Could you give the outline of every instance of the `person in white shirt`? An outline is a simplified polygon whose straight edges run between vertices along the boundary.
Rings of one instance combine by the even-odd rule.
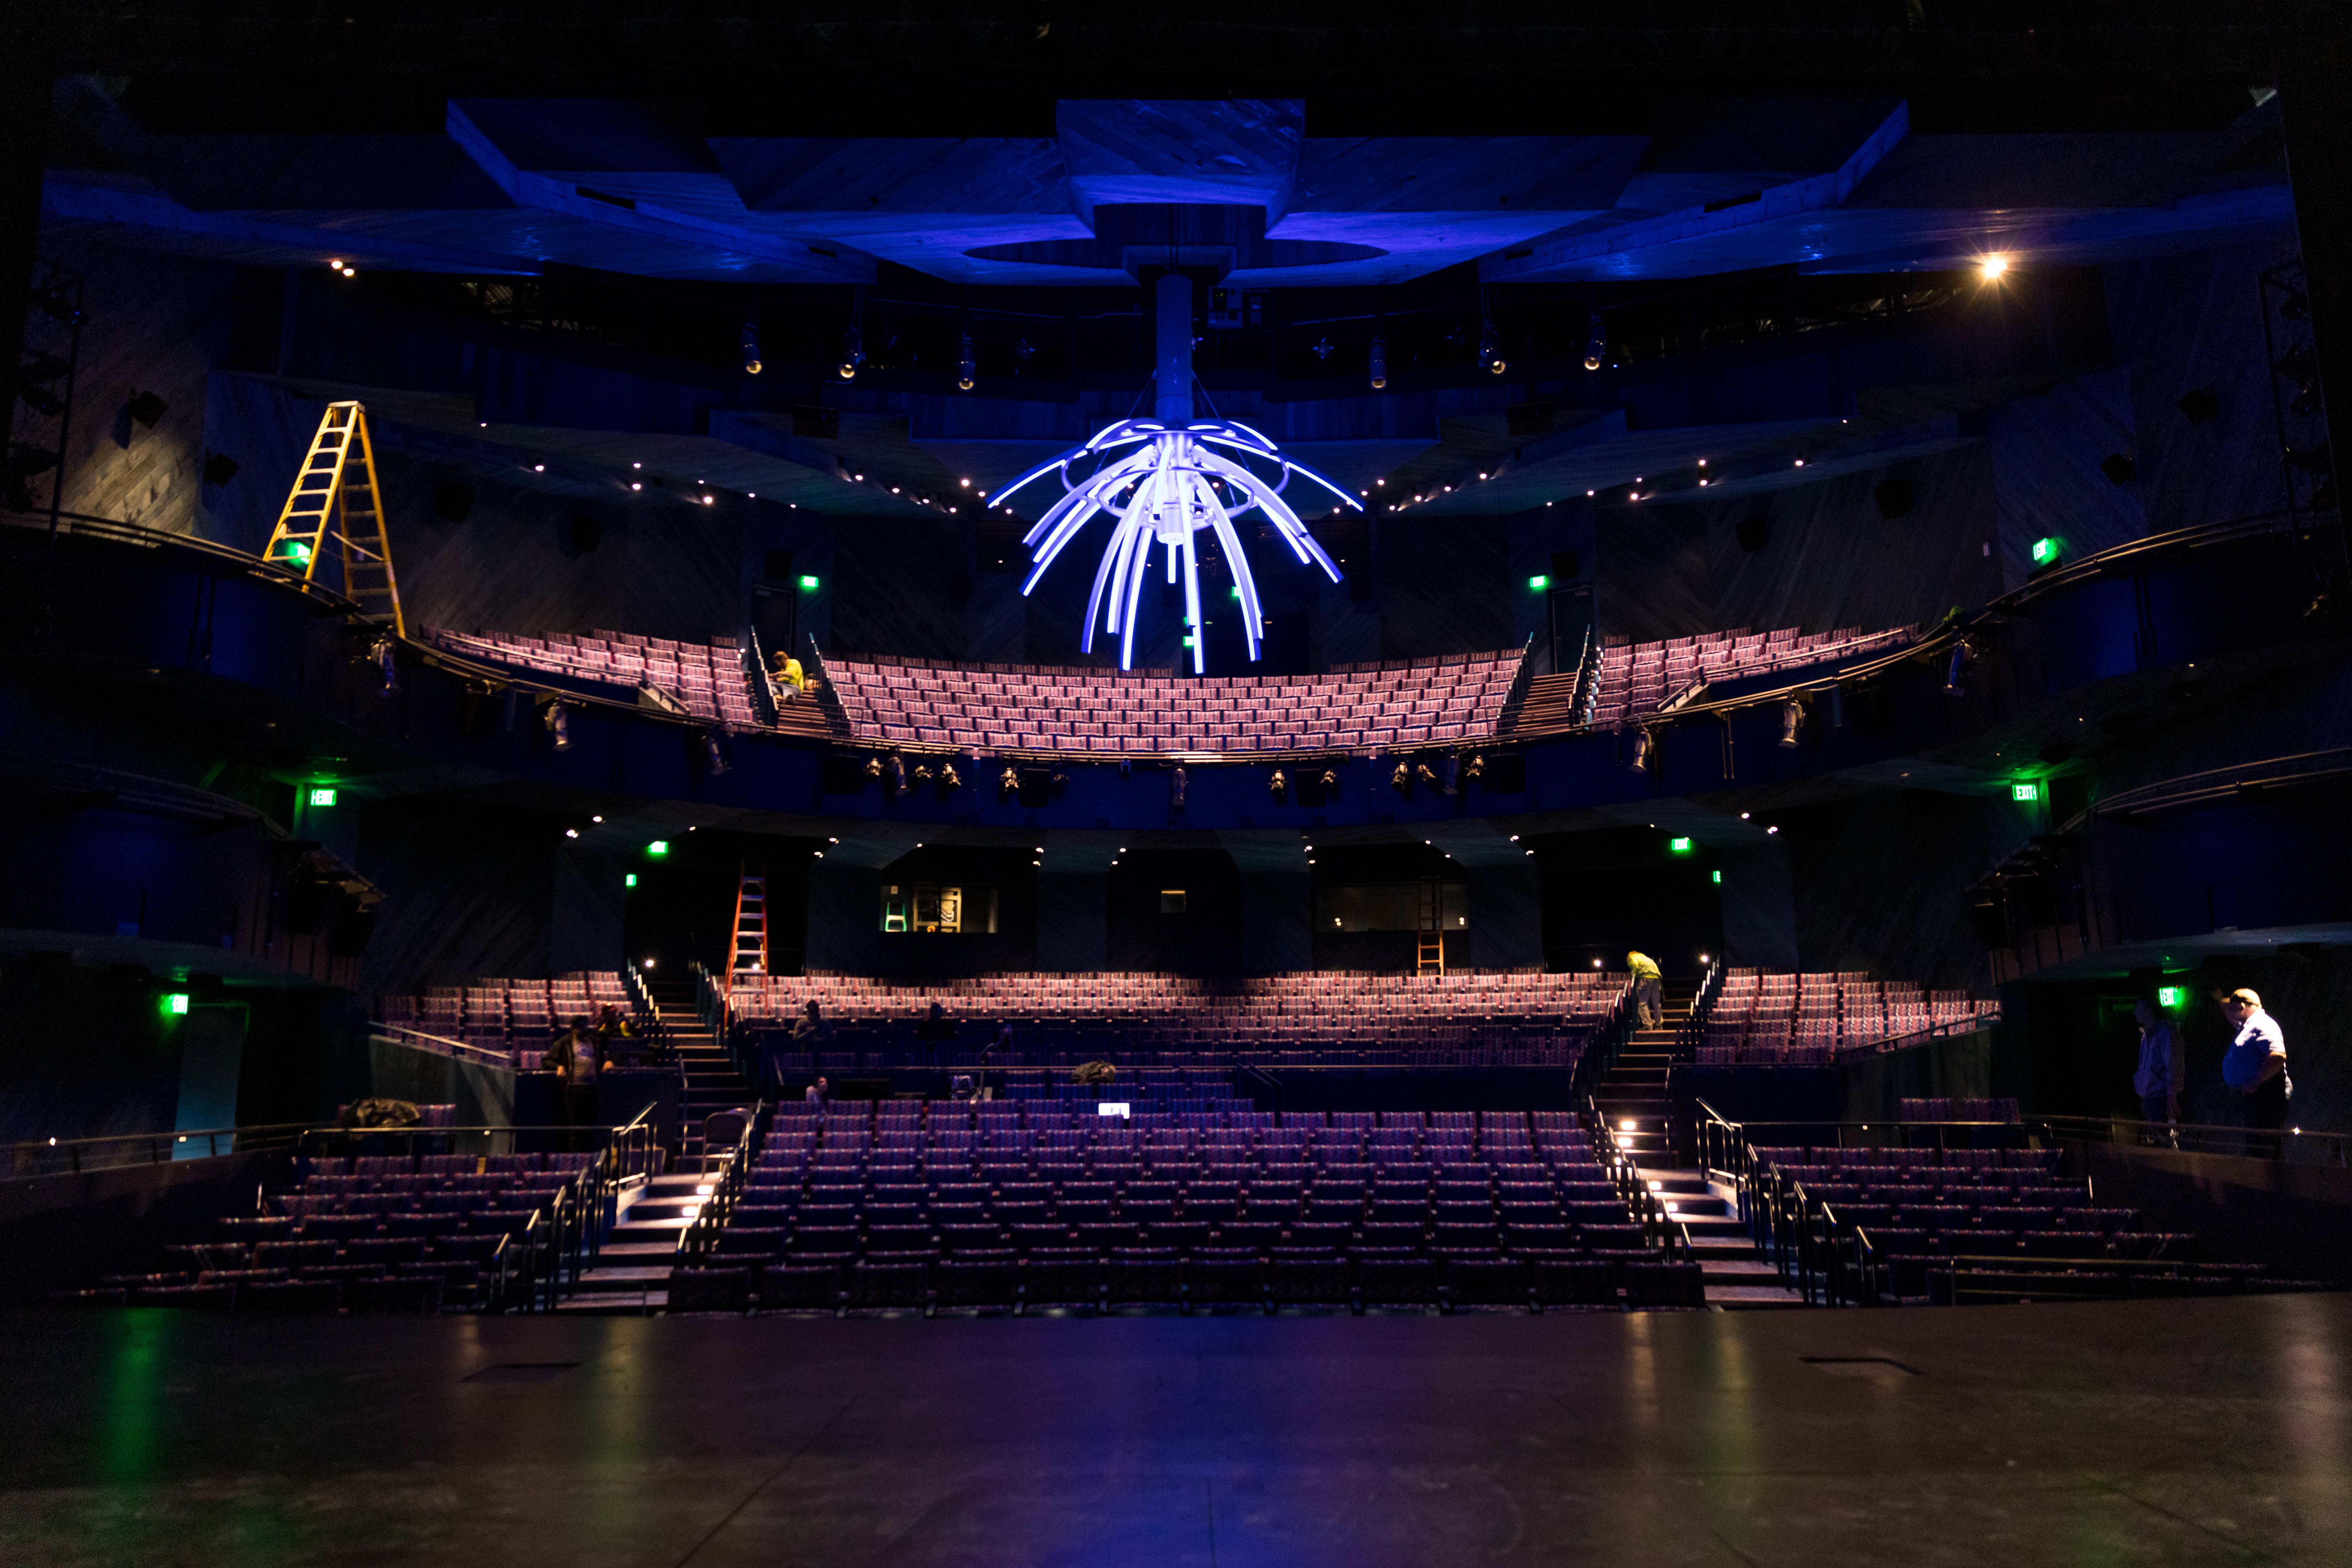
[[[2283,1031],[2275,1019],[2263,1009],[2257,992],[2241,986],[2220,998],[2223,1013],[2237,1030],[2222,1062],[2224,1083],[2233,1094],[2246,1097],[2246,1127],[2272,1136],[2250,1140],[2250,1153],[2275,1155],[2278,1150],[2277,1131],[2285,1124],[2293,1086],[2286,1070],[2286,1050]]]
[[[2134,1016],[2139,1029],[2139,1056],[2133,1084],[2146,1121],[2177,1123],[2179,1120],[2179,1094],[2185,1079],[2184,1050],[2176,1033],[2153,1004],[2144,999],[2135,1003]]]

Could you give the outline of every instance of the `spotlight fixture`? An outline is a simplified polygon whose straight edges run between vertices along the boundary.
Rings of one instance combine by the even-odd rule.
[[[2004,253],[1994,252],[1985,256],[1979,261],[1979,268],[1981,279],[1988,283],[1995,281],[2004,276],[2010,266],[2009,258]]]
[[[1781,748],[1793,749],[1798,747],[1804,722],[1803,704],[1797,699],[1791,698],[1783,704],[1781,732],[1779,744]]]
[[[1606,350],[1605,333],[1600,313],[1596,309],[1591,313],[1587,342],[1582,363],[1589,372],[1597,372],[1602,365]]]
[[[1944,690],[1947,695],[1959,697],[1965,694],[1961,682],[1961,677],[1969,657],[1969,650],[1965,642],[1955,642],[1948,665]]]
[[[1173,771],[1171,792],[1171,808],[1180,811],[1184,809],[1188,779],[1187,769],[1180,763]]]
[[[718,734],[715,731],[705,731],[702,737],[707,774],[714,777],[726,773],[730,766],[724,754]]]
[[[862,346],[862,336],[858,326],[854,323],[846,330],[841,360],[837,368],[840,378],[845,381],[853,379],[866,358]]]
[[[390,635],[378,637],[371,649],[371,655],[378,665],[382,679],[381,695],[388,699],[396,694],[399,689],[396,657],[397,643]]]
[[[1388,383],[1385,357],[1385,345],[1383,338],[1376,334],[1370,344],[1368,378],[1370,386],[1374,390],[1383,390]]]
[[[974,388],[976,378],[976,363],[971,336],[967,329],[961,336],[958,363],[957,385],[960,390],[970,391]]]
[[[754,375],[761,374],[763,368],[761,353],[759,331],[756,322],[747,321],[742,325],[740,342],[744,374]]]
[[[1630,771],[1638,773],[1644,773],[1648,772],[1653,742],[1650,732],[1646,730],[1641,730],[1636,732],[1634,750]]]
[[[568,708],[560,700],[550,700],[544,712],[544,723],[554,751],[559,752],[568,751],[572,744],[568,731]]]
[[[1499,376],[1507,371],[1507,363],[1499,351],[1497,337],[1490,319],[1482,320],[1482,329],[1477,349],[1477,356],[1480,365],[1490,374]]]

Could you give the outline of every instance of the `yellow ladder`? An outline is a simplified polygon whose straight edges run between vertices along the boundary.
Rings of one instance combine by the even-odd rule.
[[[1443,928],[1444,910],[1442,886],[1437,878],[1423,878],[1420,883],[1416,966],[1417,973],[1443,975],[1444,970],[1444,931]]]
[[[730,974],[767,973],[769,967],[768,931],[765,905],[764,872],[751,872],[746,865],[740,869]]]
[[[329,404],[263,555],[270,563],[312,582],[330,542],[335,547],[344,595],[368,614],[388,621],[395,636],[405,637],[363,407],[357,400]]]

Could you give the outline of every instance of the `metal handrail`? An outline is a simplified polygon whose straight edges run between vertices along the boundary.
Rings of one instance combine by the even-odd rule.
[[[0,1180],[85,1173],[171,1163],[181,1158],[214,1158],[239,1152],[265,1152],[293,1147],[301,1133],[315,1123],[293,1122],[217,1129],[161,1131],[21,1142],[0,1146]],[[205,1151],[203,1155],[182,1155],[179,1150],[200,1143]]]
[[[511,1071],[518,1070],[512,1052],[497,1050],[446,1037],[439,1037],[396,1021],[379,1020],[371,1026],[373,1035],[387,1043],[411,1047],[435,1054]]]
[[[680,1234],[675,1267],[698,1266],[727,1226],[763,1142],[770,1106],[764,1101],[756,1101],[735,1147],[728,1154],[709,1194],[700,1199],[695,1217]]]

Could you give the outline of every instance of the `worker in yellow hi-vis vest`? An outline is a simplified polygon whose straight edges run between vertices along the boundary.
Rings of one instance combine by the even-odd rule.
[[[1639,951],[1632,951],[1627,954],[1628,965],[1633,977],[1636,1003],[1643,1028],[1657,1028],[1663,1021],[1662,973],[1655,961]]]

